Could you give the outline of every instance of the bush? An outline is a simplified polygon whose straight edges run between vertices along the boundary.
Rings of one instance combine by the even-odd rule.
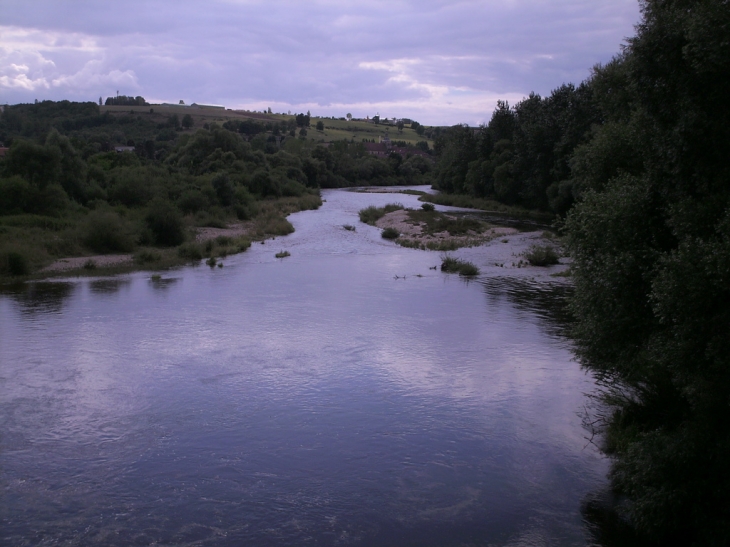
[[[132,250],[134,246],[134,242],[129,228],[117,214],[111,211],[95,211],[89,215],[83,227],[82,243],[96,253],[123,252],[128,252]]]
[[[383,230],[381,234],[382,238],[389,239],[396,239],[400,236],[400,232],[396,229],[392,227],[388,227]]]
[[[145,220],[152,235],[153,242],[157,245],[164,246],[174,246],[179,245],[185,241],[185,227],[180,213],[176,207],[162,199],[156,198],[150,204]]]
[[[559,255],[551,245],[532,245],[524,254],[529,263],[534,266],[540,266],[542,267],[557,264],[559,263]]]
[[[405,208],[402,203],[397,202],[393,202],[395,203],[386,204],[383,208],[383,209],[385,213],[389,213],[397,210],[401,210]]]
[[[182,245],[178,248],[178,255],[182,258],[188,259],[194,261],[200,261],[203,257],[203,253],[200,245],[194,242],[190,242]]]
[[[472,262],[464,261],[451,257],[447,256],[442,259],[441,271],[448,273],[458,273],[463,276],[474,276],[480,274],[478,269]]]
[[[386,204],[383,208],[378,208],[373,205],[359,211],[359,217],[361,222],[372,225],[375,225],[376,221],[383,217],[386,214],[398,210],[404,209],[403,205],[399,203]]]
[[[30,211],[34,198],[35,189],[31,187],[29,183],[19,176],[14,176],[6,179],[0,179],[0,215],[9,214],[18,214]]]
[[[282,251],[280,252],[275,254],[275,257],[278,258],[283,258],[291,256],[289,252],[287,251]]]
[[[428,212],[433,211],[435,210],[435,206],[433,204],[429,203],[424,203],[421,205],[421,209]]]
[[[30,270],[27,258],[20,251],[10,251],[0,252],[0,273],[12,276],[20,276],[29,274]]]
[[[295,181],[289,180],[282,187],[282,195],[286,196],[295,197],[300,197],[307,192],[306,187],[300,183]]]
[[[462,262],[458,272],[462,276],[475,276],[479,274],[479,270],[473,263],[469,262]]]
[[[359,211],[359,215],[360,221],[367,224],[374,225],[376,221],[385,214],[375,206],[370,206],[366,208]]]
[[[184,192],[178,200],[178,205],[183,212],[187,214],[191,213],[195,213],[208,207],[209,204],[208,199],[204,193],[196,189],[189,189]]]
[[[154,251],[148,249],[144,249],[134,254],[134,261],[139,264],[145,264],[159,261],[161,259],[161,255]]]

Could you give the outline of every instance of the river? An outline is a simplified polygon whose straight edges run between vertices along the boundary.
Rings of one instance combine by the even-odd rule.
[[[473,282],[431,268],[441,263],[438,253],[403,248],[380,238],[378,229],[357,222],[358,209],[398,201],[410,207],[420,206],[415,197],[330,190],[321,209],[289,216],[297,231],[225,259],[222,269],[201,265],[164,272],[160,280],[144,272],[110,278],[75,278],[0,287],[0,542],[4,545],[259,545],[397,545],[584,546],[591,540],[579,508],[585,497],[605,486],[607,462],[587,439],[579,414],[594,383],[575,363],[560,311],[566,283],[530,268],[509,269],[496,265],[494,252],[509,260],[523,235],[512,236],[510,243],[492,242],[492,255],[482,247],[455,252],[483,268]],[[281,249],[292,253],[285,259],[273,257]]]

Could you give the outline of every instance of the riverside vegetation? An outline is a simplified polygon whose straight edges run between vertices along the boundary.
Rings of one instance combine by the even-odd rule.
[[[400,203],[395,202],[381,207],[370,206],[359,211],[360,221],[375,226],[382,220],[387,224],[395,212],[402,211],[403,214],[396,219],[392,219],[397,225],[384,225],[381,234],[383,238],[393,240],[400,246],[424,250],[441,251],[452,251],[462,247],[477,246],[489,241],[500,235],[515,230],[495,227],[481,220],[459,217],[436,211],[431,203],[424,203],[420,210],[407,209]]]
[[[642,19],[623,50],[607,64],[595,66],[590,77],[579,85],[564,84],[545,97],[534,94],[513,106],[501,100],[488,124],[476,130],[459,125],[443,132],[434,145],[437,156],[436,186],[448,195],[437,198],[453,204],[470,200],[531,208],[559,216],[572,260],[574,335],[580,360],[603,387],[593,409],[585,414],[590,435],[612,459],[611,482],[618,499],[616,519],[591,506],[586,513],[608,525],[600,527],[602,545],[627,545],[626,528],[640,545],[730,546],[730,411],[730,163],[730,41],[730,8],[725,0],[641,0]],[[547,252],[534,250],[526,258],[549,260]]]
[[[418,155],[393,154],[383,159],[369,155],[361,142],[341,140],[326,148],[311,140],[290,136],[292,129],[309,122],[309,116],[262,120],[237,117],[215,121],[186,115],[181,123],[177,113],[164,117],[137,96],[128,111],[117,105],[102,107],[92,103],[51,102],[6,106],[0,118],[0,139],[10,150],[0,164],[0,279],[44,275],[38,272],[58,258],[120,253],[134,253],[134,267],[161,268],[215,254],[239,252],[246,249],[250,240],[291,233],[294,227],[284,218],[290,213],[320,206],[319,188],[361,185],[430,184],[432,162]],[[246,236],[226,245],[196,241],[197,228],[225,228],[235,223]]]

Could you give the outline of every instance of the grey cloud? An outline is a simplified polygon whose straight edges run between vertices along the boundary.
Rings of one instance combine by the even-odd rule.
[[[638,19],[638,7],[634,0],[531,0],[442,2],[438,1],[298,2],[292,1],[144,2],[133,0],[121,3],[0,0],[4,25],[29,35],[0,50],[0,102],[18,102],[41,98],[97,98],[122,86],[121,92],[171,100],[180,98],[235,106],[255,103],[310,104],[328,111],[328,105],[397,105],[401,108],[444,108],[424,123],[454,123],[463,121],[458,101],[466,105],[458,89],[483,98],[471,104],[471,119],[488,115],[494,107],[483,102],[499,96],[522,97],[534,90],[544,95],[566,81],[578,82],[587,76],[592,65],[609,60]],[[26,78],[49,83],[31,90],[22,87],[10,69],[10,58],[29,58]],[[407,60],[395,70],[393,62]]]

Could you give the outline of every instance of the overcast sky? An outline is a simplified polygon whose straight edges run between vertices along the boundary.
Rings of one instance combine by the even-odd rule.
[[[310,110],[313,115],[407,117],[428,125],[476,124],[489,120],[497,99],[507,99],[512,105],[533,91],[544,95],[563,83],[583,81],[594,64],[607,62],[633,33],[640,16],[637,0],[484,0],[478,1],[402,0],[224,0],[170,1],[126,0],[115,2],[72,0],[0,0],[0,104],[49,99],[86,101],[119,94],[145,97],[148,102],[195,102],[247,109],[300,112]]]

